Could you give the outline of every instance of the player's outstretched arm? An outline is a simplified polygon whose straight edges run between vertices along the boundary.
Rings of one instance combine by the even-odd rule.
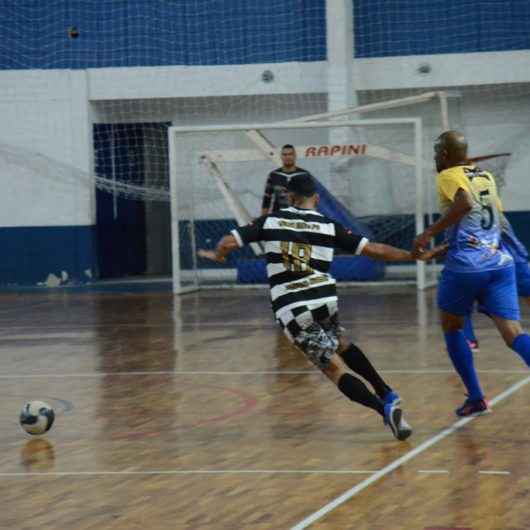
[[[446,255],[449,248],[449,244],[443,244],[433,248],[416,255],[413,253],[414,258],[421,261],[430,261],[437,258],[442,257]]]
[[[430,226],[421,234],[416,237],[413,244],[413,252],[415,256],[419,258],[423,251],[427,249],[429,241],[450,227],[457,224],[470,212],[473,207],[473,202],[469,193],[461,188],[455,194],[453,203],[449,210],[436,222]]]
[[[429,261],[443,255],[447,252],[448,245],[442,245],[434,248],[428,251],[425,251],[416,256],[412,252],[394,247],[389,245],[377,243],[367,243],[360,254],[377,260],[392,262],[420,260],[421,261]]]
[[[360,254],[377,260],[386,261],[410,261],[414,260],[411,252],[388,245],[379,243],[374,243],[368,242],[363,248]]]
[[[228,234],[221,239],[218,244],[215,250],[208,250],[200,249],[197,253],[199,257],[207,259],[220,263],[224,263],[226,260],[226,258],[231,252],[240,248],[236,239],[232,234]]]

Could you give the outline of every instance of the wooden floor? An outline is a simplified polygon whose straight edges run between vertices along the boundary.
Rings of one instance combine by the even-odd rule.
[[[530,386],[525,365],[502,344],[486,318],[476,317],[482,348],[476,359],[488,398],[500,397],[492,415],[458,423],[452,410],[464,400],[463,390],[448,361],[438,327],[433,291],[419,297],[413,289],[342,289],[341,322],[403,397],[408,419],[416,431],[409,442],[396,442],[376,415],[348,401],[284,340],[271,318],[266,291],[210,291],[174,298],[168,294],[77,293],[2,295],[0,313],[0,500],[0,529],[33,530],[300,529],[310,525],[312,513],[318,512],[310,528],[370,530],[433,529],[530,530]],[[58,412],[55,426],[45,437],[31,438],[18,427],[18,411],[25,399],[47,400]]]

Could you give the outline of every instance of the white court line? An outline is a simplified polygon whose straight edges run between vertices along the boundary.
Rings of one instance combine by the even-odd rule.
[[[106,324],[75,323],[67,325],[39,325],[37,330],[41,331],[49,329],[55,331],[63,329],[67,330],[88,328],[91,329],[110,328],[114,330],[121,328],[174,328],[176,324],[173,321],[165,323],[127,323],[121,322]],[[177,327],[202,329],[206,327],[215,328],[254,328],[258,330],[265,328],[274,328],[280,331],[280,328],[277,323],[272,320],[268,322],[258,321],[253,322],[231,321],[207,322],[178,322]],[[406,320],[373,320],[341,320],[341,323],[347,325],[380,327],[383,324],[388,326],[395,325],[406,325],[412,327],[406,332],[416,333],[417,323]],[[13,325],[11,329],[16,330],[36,329],[36,325]],[[438,326],[427,327],[434,332],[439,332]],[[196,331],[191,329],[190,332]]]
[[[48,340],[73,339],[88,339],[95,338],[95,332],[91,331],[80,331],[76,332],[53,333],[47,334],[35,334],[13,335],[0,335],[0,342],[9,341],[41,340],[42,339]]]
[[[117,476],[136,475],[140,476],[153,475],[211,475],[234,474],[317,474],[348,475],[371,475],[377,472],[374,470],[281,470],[243,469],[222,469],[218,470],[162,470],[136,471],[132,470],[114,471],[96,471],[32,472],[28,473],[20,472],[0,472],[0,477],[33,477],[38,476],[46,477],[93,476]]]
[[[280,375],[322,375],[320,371],[316,370],[285,370],[283,371],[144,371],[122,372],[110,372],[70,373],[50,373],[0,374],[0,379],[27,379],[50,378],[92,378],[116,376],[123,377],[148,376],[195,376],[208,375],[215,376]],[[380,373],[389,374],[416,375],[440,375],[455,374],[455,370],[380,370]],[[502,374],[506,375],[519,374],[525,374],[528,370],[476,370],[480,374]]]
[[[348,490],[338,497],[333,500],[292,527],[291,530],[302,530],[308,527],[371,485],[392,472],[425,451],[456,432],[475,419],[475,417],[469,417],[458,420],[450,427],[441,431],[440,433],[422,443],[418,446],[382,469]],[[528,376],[511,386],[506,390],[491,400],[490,403],[493,406],[507,398],[519,390],[530,382],[530,376]]]
[[[456,374],[455,370],[451,369],[432,369],[416,370],[390,369],[388,370],[378,370],[382,373],[391,374],[406,374],[431,375]],[[524,374],[528,373],[528,369],[514,370],[492,369],[487,369],[485,370],[476,370],[477,373],[486,374]]]
[[[274,475],[278,474],[323,475],[373,475],[383,470],[290,470],[278,469],[274,470],[258,469],[224,469],[216,470],[200,469],[198,470],[140,470],[136,471],[132,470],[114,471],[83,471],[29,472],[0,472],[0,477],[66,477],[89,476],[150,476],[163,475],[167,476],[190,475],[212,475],[235,474],[269,474]],[[422,474],[450,474],[450,470],[418,470],[417,473]],[[483,475],[511,475],[510,471],[490,471],[486,470],[477,472]]]
[[[125,377],[146,376],[177,376],[200,375],[226,376],[253,375],[321,375],[321,372],[316,370],[309,370],[307,371],[146,371],[124,372],[110,372],[98,373],[94,372],[88,373],[65,373],[61,374],[55,373],[49,374],[45,373],[23,374],[0,374],[0,379],[15,379],[52,378],[66,378],[70,377],[87,378],[93,378],[115,376]]]

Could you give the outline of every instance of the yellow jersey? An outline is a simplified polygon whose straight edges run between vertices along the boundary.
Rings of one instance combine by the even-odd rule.
[[[446,262],[446,268],[458,272],[468,272],[493,270],[513,265],[513,260],[508,253],[500,249],[502,205],[497,190],[495,179],[491,173],[484,171],[473,165],[461,165],[449,168],[439,173],[437,177],[437,187],[440,210],[443,216],[452,205],[459,189],[466,191],[471,197],[473,205],[472,209],[458,224],[449,228],[447,232],[447,238],[449,245],[449,250]]]

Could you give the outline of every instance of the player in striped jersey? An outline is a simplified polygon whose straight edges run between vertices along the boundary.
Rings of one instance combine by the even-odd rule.
[[[220,241],[215,251],[200,251],[200,256],[223,263],[230,252],[252,242],[263,242],[265,247],[272,308],[277,320],[290,340],[330,379],[336,384],[341,392],[353,401],[375,410],[382,416],[396,438],[404,441],[413,431],[403,418],[399,397],[381,377],[361,350],[352,343],[348,344],[343,337],[338,318],[338,304],[335,279],[328,273],[337,247],[355,254],[388,261],[409,261],[413,259],[410,252],[385,245],[372,243],[362,236],[349,232],[342,225],[316,212],[318,197],[314,180],[309,174],[292,177],[287,185],[293,206],[272,214],[263,216],[248,225],[234,230]],[[375,393],[371,392],[361,380],[353,375],[352,371],[364,378],[373,386]],[[438,250],[421,255],[423,260],[431,259]]]

